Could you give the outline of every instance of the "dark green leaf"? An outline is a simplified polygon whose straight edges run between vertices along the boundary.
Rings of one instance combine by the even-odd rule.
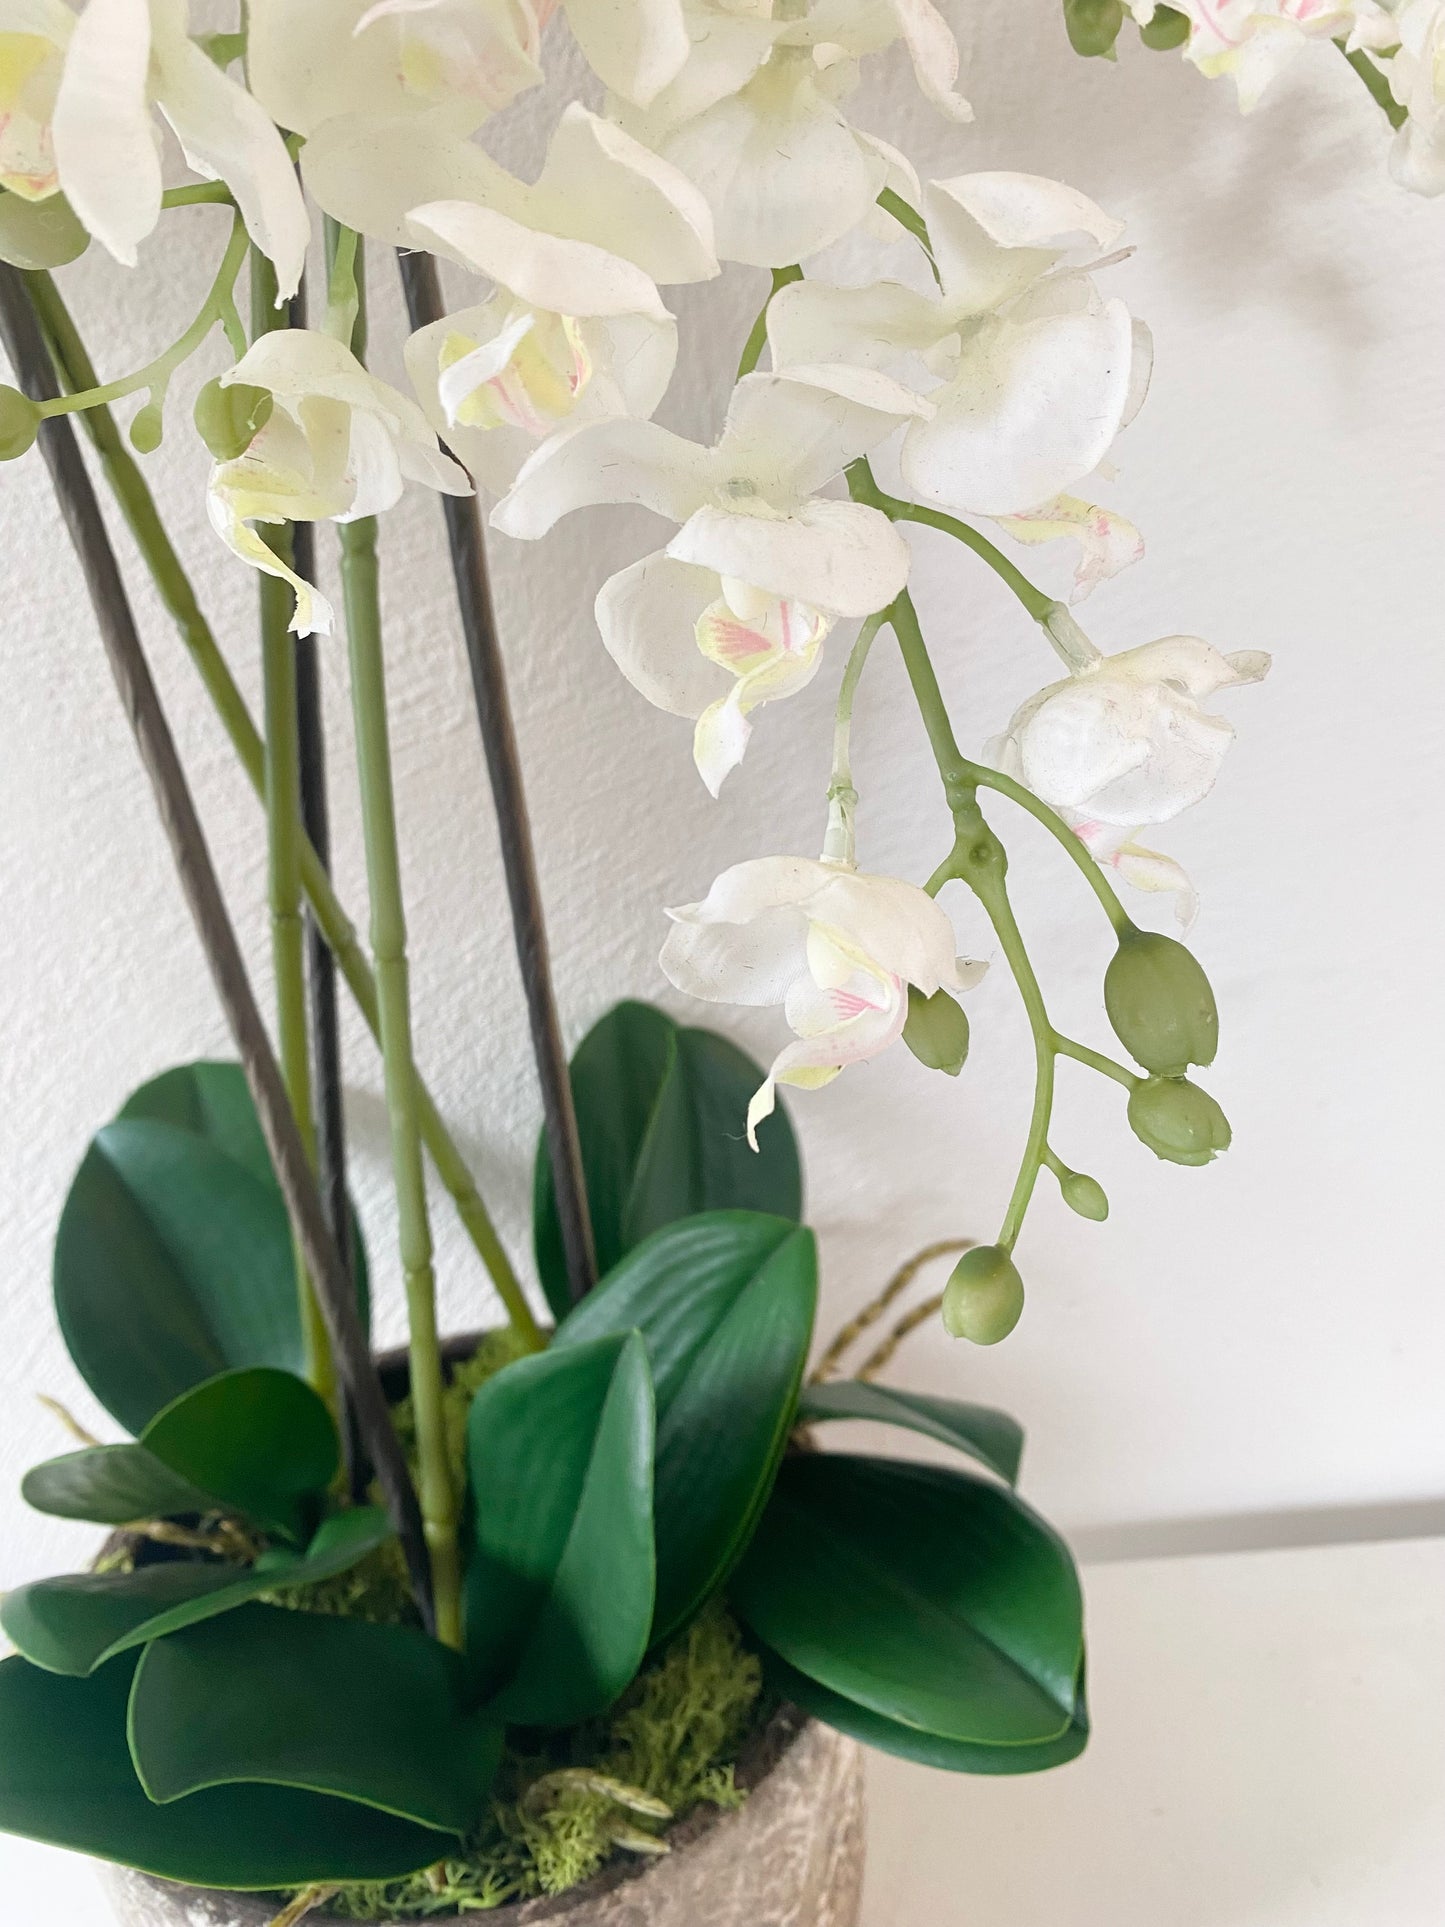
[[[1011,1416],[994,1408],[898,1390],[863,1380],[841,1380],[805,1387],[799,1403],[799,1423],[812,1424],[830,1420],[864,1420],[901,1426],[959,1449],[981,1462],[1010,1484],[1016,1483],[1023,1444],[1023,1430]]]
[[[781,1108],[761,1127],[757,1154],[746,1145],[745,1125],[748,1100],[764,1078],[761,1070],[724,1038],[703,1030],[679,1027],[662,1012],[639,1002],[625,1002],[612,1009],[584,1038],[573,1059],[571,1072],[599,1269],[605,1274],[650,1233],[693,1213],[726,1208],[753,1209],[796,1220],[801,1214],[802,1188],[796,1141]],[[546,1143],[538,1151],[534,1189],[534,1236],[539,1272],[552,1309],[560,1319],[570,1306]]]
[[[309,1501],[315,1501],[336,1476],[340,1460],[336,1428],[323,1401],[302,1378],[267,1366],[227,1372],[185,1393],[156,1416],[141,1434],[141,1445],[195,1487],[214,1496],[224,1510],[237,1512],[267,1529],[295,1539],[304,1528]]]
[[[132,1689],[128,1727],[135,1768],[149,1797],[165,1803],[226,1783],[260,1782],[337,1795],[413,1821],[462,1834],[476,1825],[500,1755],[500,1727],[464,1707],[461,1656],[411,1628],[251,1604],[159,1639],[145,1649]]]
[[[654,1504],[657,1547],[657,1597],[652,1639],[665,1638],[720,1584],[737,1560],[767,1499],[793,1419],[816,1303],[816,1258],[813,1234],[781,1218],[741,1212],[715,1212],[688,1219],[658,1232],[631,1253],[558,1329],[553,1351],[637,1329],[646,1340],[656,1394],[657,1436]]]
[[[171,1124],[137,1119],[112,1122],[96,1136],[80,1168],[63,1210],[55,1249],[54,1278],[57,1315],[72,1358],[98,1399],[126,1429],[138,1434],[155,1414],[185,1391],[235,1366],[265,1364],[300,1372],[303,1359],[290,1231],[279,1194],[213,1144]]]
[[[56,1516],[118,1526],[189,1515],[213,1508],[211,1496],[196,1489],[140,1445],[127,1443],[89,1448],[69,1453],[30,1469],[21,1482],[22,1497],[36,1510]]]
[[[362,1508],[337,1514],[322,1525],[303,1556],[274,1555],[252,1569],[199,1561],[178,1561],[142,1566],[130,1572],[76,1574],[37,1582],[8,1593],[0,1604],[0,1625],[23,1656],[48,1670],[75,1675],[88,1674],[122,1651],[231,1609],[276,1588],[320,1581],[346,1570],[390,1536],[391,1523],[380,1509]]]
[[[733,1603],[759,1638],[797,1671],[864,1709],[942,1739],[981,1745],[1035,1745],[1060,1739],[1073,1722],[1083,1646],[1081,1594],[1069,1552],[1049,1527],[1003,1486],[935,1466],[805,1453],[786,1461],[766,1513],[732,1585]]]
[[[634,1675],[647,1647],[654,1597],[652,1502],[654,1416],[652,1390],[644,1341],[636,1332],[517,1361],[477,1392],[469,1414],[468,1447],[474,1546],[467,1574],[467,1646],[474,1678],[498,1717],[526,1725],[555,1726],[575,1723],[609,1706]]]
[[[87,1679],[62,1678],[15,1657],[0,1664],[0,1829],[136,1867],[166,1879],[222,1888],[268,1890],[312,1883],[398,1879],[456,1850],[455,1837],[340,1799],[280,1787],[244,1785],[203,1792],[165,1807],[150,1803],[135,1774],[126,1741],[126,1714],[135,1661],[126,1655]]]
[[[238,1062],[200,1060],[177,1066],[153,1078],[133,1092],[120,1111],[119,1118],[158,1121],[188,1131],[223,1152],[280,1197],[274,1170],[245,1076]],[[369,1291],[366,1254],[360,1223],[353,1208],[350,1245],[356,1273],[358,1302],[368,1317]]]
[[[1036,1743],[986,1745],[947,1739],[891,1720],[826,1689],[765,1650],[764,1658],[769,1684],[783,1698],[799,1706],[822,1721],[876,1749],[943,1770],[994,1775],[1032,1773],[1064,1764],[1082,1754],[1090,1735],[1081,1670],[1073,1719],[1061,1735]]]
[[[10,191],[0,192],[0,260],[25,270],[49,270],[77,259],[88,246],[89,236],[63,195],[56,194],[34,203]]]

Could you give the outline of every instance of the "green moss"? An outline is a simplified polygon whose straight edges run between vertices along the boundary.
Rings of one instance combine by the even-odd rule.
[[[508,1744],[490,1812],[466,1854],[401,1882],[343,1888],[330,1910],[355,1920],[411,1920],[489,1910],[511,1900],[564,1891],[595,1874],[616,1851],[665,1851],[665,1824],[654,1810],[661,1804],[676,1820],[703,1803],[735,1808],[744,1797],[734,1783],[733,1759],[758,1717],[761,1688],[760,1662],[744,1646],[736,1623],[715,1601],[644,1670],[610,1716],[558,1735],[539,1738],[535,1750]]]

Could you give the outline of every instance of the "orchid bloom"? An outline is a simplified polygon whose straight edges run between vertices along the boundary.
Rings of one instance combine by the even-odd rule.
[[[686,19],[691,48],[675,79],[640,108],[613,102],[618,118],[651,147],[683,169],[707,195],[716,219],[719,254],[725,259],[772,267],[801,260],[833,242],[866,219],[896,160],[890,148],[853,128],[838,104],[855,86],[860,58],[901,40],[910,52],[921,89],[933,105],[957,120],[971,119],[971,111],[955,90],[960,58],[951,32],[931,0],[709,0],[688,0]]]
[[[1399,36],[1390,27],[1388,9],[1372,0],[1167,0],[1168,4],[1188,17],[1191,31],[1182,55],[1208,77],[1230,76],[1235,84],[1241,111],[1251,112],[1271,83],[1310,40],[1347,38],[1348,49],[1390,47]],[[1128,0],[1138,24],[1147,25],[1164,0]]]
[[[1005,735],[988,745],[988,758],[1058,812],[1097,856],[1138,887],[1179,891],[1182,921],[1192,914],[1193,893],[1180,867],[1133,841],[1138,828],[1167,821],[1201,800],[1213,786],[1235,733],[1229,721],[1202,708],[1203,700],[1222,689],[1263,680],[1271,664],[1267,653],[1246,650],[1226,656],[1198,637],[1174,636],[1106,657],[1095,651],[1071,676],[1040,691],[1018,709]]]
[[[229,186],[254,244],[274,263],[283,299],[299,285],[310,228],[285,142],[260,105],[187,37],[187,0],[88,0],[77,14],[61,0],[0,0],[0,186],[35,202],[63,191],[83,226],[125,265],[136,265],[139,243],[153,231],[162,208],[161,156],[152,110],[158,107],[171,126],[192,169]]]
[[[1143,558],[1144,543],[1138,527],[1120,514],[1101,505],[1064,494],[1032,513],[997,517],[998,525],[1020,543],[1033,546],[1064,538],[1076,542],[1078,552],[1070,603],[1080,602],[1097,586]]]
[[[886,606],[903,589],[910,561],[907,545],[886,517],[870,507],[821,497],[818,492],[850,462],[886,437],[917,401],[886,378],[858,371],[852,395],[812,384],[802,370],[790,377],[749,375],[735,388],[722,437],[709,449],[646,421],[603,421],[564,431],[536,450],[491,518],[497,528],[525,540],[539,537],[572,510],[604,502],[641,504],[682,525],[668,546],[610,578],[597,597],[596,615],[604,644],[628,680],[656,707],[695,720],[694,758],[712,794],[745,754],[753,708],[799,691],[818,670],[822,642],[837,619],[866,616]]]
[[[1058,182],[1017,173],[981,173],[930,184],[923,199],[940,286],[927,294],[890,281],[852,290],[803,279],[779,291],[769,308],[768,333],[775,366],[841,364],[904,370],[910,365],[942,381],[929,395],[934,411],[910,424],[899,458],[903,476],[913,492],[958,513],[1069,519],[1055,499],[1100,465],[1115,437],[1142,401],[1150,362],[1148,336],[1119,299],[1102,300],[1087,268],[1061,265],[1080,239],[1107,249],[1123,230],[1086,196]]]
[[[477,478],[498,493],[505,491],[536,444],[559,427],[619,415],[646,417],[656,408],[670,380],[677,353],[677,327],[658,293],[657,281],[686,282],[717,273],[706,206],[687,180],[612,126],[573,103],[557,127],[540,180],[530,188],[507,175],[473,183],[473,198],[423,202],[404,217],[406,237],[491,279],[491,299],[420,330],[406,346],[407,368],[429,420]],[[372,161],[340,170],[350,192]]]
[[[333,617],[327,600],[283,563],[248,524],[330,519],[341,523],[382,512],[397,503],[406,480],[418,481],[449,495],[471,493],[465,474],[440,448],[418,405],[367,372],[346,346],[326,334],[304,330],[280,330],[262,335],[221,381],[265,390],[273,398],[269,416],[239,458],[214,465],[207,489],[211,523],[234,553],[251,566],[289,582],[298,598],[291,628],[297,634],[330,633]]]
[[[1407,119],[1397,133],[1391,156],[1391,173],[1400,184],[1418,193],[1432,196],[1445,192],[1445,0],[1407,0],[1392,17],[1400,43],[1386,70],[1394,99],[1407,110]]]
[[[942,988],[961,992],[977,975],[959,962],[952,924],[937,902],[915,884],[859,871],[850,863],[773,856],[739,863],[720,875],[702,901],[667,911],[673,923],[661,953],[661,967],[674,987],[702,1000],[753,1006],[782,1005],[796,1040],[780,1052],[748,1107],[746,1132],[755,1151],[757,1126],[774,1110],[778,1082],[812,1090],[829,1083],[847,1066],[876,1055],[901,1036],[907,1018],[909,984],[930,997]]]

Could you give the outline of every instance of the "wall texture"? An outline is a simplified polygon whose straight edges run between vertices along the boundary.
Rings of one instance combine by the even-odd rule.
[[[1272,681],[1231,699],[1240,737],[1215,798],[1167,835],[1205,895],[1195,941],[1221,995],[1225,1039],[1212,1082],[1235,1123],[1235,1149],[1204,1173],[1158,1165],[1125,1131],[1116,1092],[1065,1070],[1059,1149],[1105,1182],[1114,1212],[1102,1228],[1077,1221],[1044,1189],[1020,1247],[1031,1307],[1014,1339],[986,1354],[922,1333],[900,1369],[916,1384],[1012,1406],[1030,1427],[1027,1489],[1065,1526],[1094,1533],[1143,1521],[1424,1500],[1445,1488],[1437,1218],[1442,1145],[1436,772],[1441,765],[1445,210],[1392,189],[1374,108],[1325,47],[1245,121],[1226,87],[1132,45],[1117,66],[1072,57],[1051,0],[988,6],[972,27],[974,128],[931,122],[899,69],[875,83],[865,119],[936,175],[1000,166],[1060,175],[1126,218],[1139,253],[1110,279],[1157,333],[1158,368],[1150,403],[1121,445],[1113,500],[1145,528],[1148,558],[1082,612],[1106,649],[1181,630],[1277,654]],[[0,1585],[83,1553],[93,1535],[27,1516],[14,1489],[23,1466],[66,1443],[33,1394],[52,1393],[111,1436],[67,1362],[48,1313],[48,1250],[66,1185],[87,1139],[136,1083],[173,1061],[225,1050],[224,1034],[37,458],[3,471],[0,883],[6,1101],[0,1109],[0,1248],[5,1252]],[[658,539],[648,516],[609,511],[528,551],[496,539],[498,588],[566,1023],[573,1038],[620,995],[671,998],[655,967],[663,904],[696,896],[727,861],[817,845],[839,653],[804,697],[762,719],[746,766],[713,804],[690,769],[686,727],[647,708],[611,669],[589,617],[599,581]],[[385,558],[399,794],[413,930],[419,1052],[520,1253],[537,1113],[492,827],[434,501],[413,499],[387,523]],[[992,1230],[1011,1182],[1029,1101],[1028,1035],[1002,968],[973,996],[974,1056],[958,1083],[927,1074],[901,1051],[793,1104],[807,1155],[831,1327],[925,1240]],[[916,589],[965,746],[976,748],[1053,669],[1036,634],[981,565],[927,536],[917,542]],[[868,670],[855,731],[865,865],[925,876],[945,842],[936,786],[898,664],[885,644]],[[220,218],[204,208],[173,220],[132,278],[95,253],[64,277],[105,371],[129,369],[179,332],[209,278]],[[266,990],[261,820],[153,597],[136,594],[237,917]],[[995,812],[1012,845],[1021,916],[1062,1021],[1101,1043],[1102,920],[1047,840]],[[198,454],[180,433],[149,465],[238,673],[255,690],[252,582],[205,528]],[[733,269],[721,290],[683,298],[684,363],[664,418],[697,433],[714,428],[763,277]],[[389,1337],[400,1330],[378,1061],[350,1021],[345,1043],[355,1174]],[[365,909],[341,655],[327,652],[341,883]],[[481,1270],[436,1201],[446,1317],[474,1324],[489,1308]],[[382,372],[399,370],[399,306],[382,268],[376,353]],[[739,1040],[767,1055],[779,1031],[763,1016],[723,1020]],[[957,908],[963,948],[993,954],[977,915]],[[1066,563],[1045,552],[1036,572],[1062,588]],[[508,150],[521,161],[537,148],[525,122]]]

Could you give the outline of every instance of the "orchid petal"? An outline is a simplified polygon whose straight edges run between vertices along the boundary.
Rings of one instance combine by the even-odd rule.
[[[910,390],[884,378],[822,372],[815,367],[749,375],[735,385],[717,452],[717,465],[726,478],[736,477],[770,500],[802,499],[826,485],[853,461],[885,440],[905,417],[930,413]]]
[[[1123,231],[1123,224],[1105,215],[1091,199],[1071,187],[1048,178],[1013,172],[982,172],[930,183],[925,194],[925,213],[946,300],[955,312],[981,314],[994,309],[1039,276],[1082,238],[1109,248]]]
[[[774,596],[795,599],[827,613],[843,617],[868,615],[892,602],[906,583],[910,558],[907,542],[880,511],[862,505],[817,499],[805,502],[794,515],[748,514],[704,504],[691,516],[667,548],[668,555],[744,581]]]
[[[768,307],[767,328],[775,368],[790,372],[793,364],[847,362],[870,368],[886,368],[910,351],[923,354],[954,329],[936,299],[894,282],[879,282],[863,288],[843,288],[804,279],[778,290]]]
[[[628,681],[656,708],[694,720],[715,703],[725,698],[734,679],[698,650],[695,631],[698,620],[719,595],[721,583],[714,572],[676,561],[659,551],[610,577],[597,596],[595,614],[604,645]]]
[[[288,583],[295,592],[296,606],[289,628],[296,635],[331,634],[334,624],[334,613],[328,601],[311,585],[289,568],[260,537],[237,516],[226,496],[213,488],[207,494],[207,508],[212,525],[232,552],[251,567]]]
[[[583,424],[562,432],[537,449],[523,467],[509,493],[492,512],[492,526],[521,539],[536,539],[574,510],[603,503],[635,503],[681,523],[707,500],[715,467],[713,453],[648,421],[611,420]]]
[[[1097,586],[1143,557],[1145,543],[1136,526],[1124,517],[1104,507],[1065,494],[1029,513],[997,518],[1008,534],[1023,544],[1036,545],[1063,538],[1074,538],[1080,549],[1070,601],[1081,601]]]
[[[646,105],[674,78],[688,57],[689,41],[681,0],[565,0],[569,24],[585,57],[604,84],[634,103]]]
[[[414,209],[406,220],[410,238],[499,282],[533,306],[559,314],[605,316],[637,312],[663,320],[668,316],[653,281],[632,263],[587,242],[542,233],[470,201],[450,200],[425,204]]]
[[[712,214],[705,197],[681,169],[660,157],[614,123],[572,101],[564,111],[549,144],[542,171],[534,187],[526,190],[526,216],[556,233],[592,243],[634,263],[661,285],[709,280],[720,272],[715,250]]]
[[[152,232],[161,211],[162,175],[155,128],[152,123],[148,91],[151,44],[150,0],[88,0],[71,36],[55,105],[53,136],[58,175],[70,203],[84,226],[124,265],[136,265],[139,243]]]
[[[890,0],[921,91],[928,102],[955,121],[968,122],[973,119],[972,107],[955,89],[961,67],[958,45],[939,9],[928,0]]]

